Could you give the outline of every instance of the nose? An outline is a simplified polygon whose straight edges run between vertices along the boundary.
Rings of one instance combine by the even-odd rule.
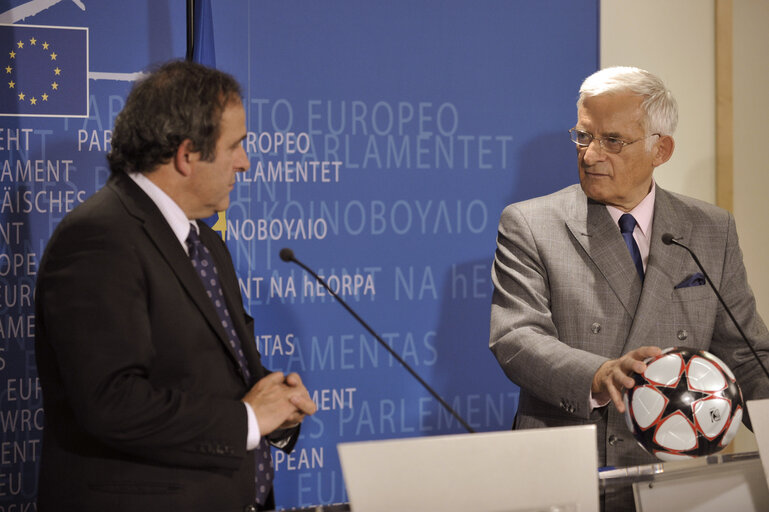
[[[585,164],[590,165],[605,160],[606,156],[606,153],[601,146],[599,140],[593,139],[588,146],[584,148],[582,158]]]
[[[235,160],[234,165],[236,172],[245,172],[250,166],[250,162],[248,158],[247,154],[242,144],[241,144],[237,151]]]

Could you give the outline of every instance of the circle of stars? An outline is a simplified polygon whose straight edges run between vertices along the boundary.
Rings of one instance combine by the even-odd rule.
[[[12,44],[11,50],[7,52],[8,58],[7,64],[3,70],[6,77],[6,84],[8,88],[14,90],[15,95],[19,102],[26,102],[33,106],[47,102],[52,94],[59,90],[60,86],[59,82],[62,72],[56,61],[59,56],[47,41],[40,42],[34,36],[27,40],[19,40]],[[50,78],[41,90],[37,89],[30,92],[29,88],[30,84],[21,84],[14,81],[17,62],[23,55],[33,51],[42,52],[46,62],[50,62]]]

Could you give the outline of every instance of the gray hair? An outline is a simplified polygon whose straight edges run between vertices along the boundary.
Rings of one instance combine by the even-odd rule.
[[[678,109],[676,100],[660,78],[645,70],[633,67],[618,67],[606,68],[596,72],[585,79],[580,88],[577,107],[580,108],[585,98],[607,94],[632,93],[644,97],[641,107],[645,114],[644,125],[647,136],[656,133],[663,135],[672,135],[676,128],[678,120]]]

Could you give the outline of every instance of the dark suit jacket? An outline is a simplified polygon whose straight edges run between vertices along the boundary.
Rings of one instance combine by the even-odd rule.
[[[687,252],[680,247],[663,245],[661,235],[671,233],[693,249],[765,361],[769,355],[769,332],[757,312],[753,295],[748,285],[732,215],[718,207],[657,188],[649,258],[643,285],[640,280],[619,230],[604,205],[589,200],[577,184],[550,195],[508,206],[501,215],[497,249],[492,275],[495,287],[492,304],[490,346],[505,372],[521,388],[515,428],[531,428],[596,423],[598,428],[599,465],[630,466],[654,461],[637,445],[623,418],[612,405],[592,411],[589,399],[592,378],[601,364],[644,345],[687,346],[711,351],[734,370],[746,400],[769,397],[769,383],[708,285],[675,288],[680,283],[699,270]]]
[[[241,375],[214,308],[179,241],[153,202],[127,175],[113,174],[106,186],[66,217],[57,228],[50,240],[39,269],[36,294],[36,355],[46,414],[38,498],[40,510],[104,511],[241,510],[254,500],[254,459],[246,450],[247,416],[241,399],[249,387]],[[219,271],[224,294],[253,375],[261,379],[267,372],[261,365],[253,334],[253,321],[244,311],[232,260],[220,237],[201,222],[201,238],[212,253]]]

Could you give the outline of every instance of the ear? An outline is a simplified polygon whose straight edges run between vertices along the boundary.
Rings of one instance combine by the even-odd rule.
[[[672,136],[665,136],[661,135],[658,140],[653,149],[654,155],[653,164],[655,167],[666,163],[671,157],[674,151],[675,143]]]
[[[191,139],[186,139],[179,145],[173,158],[174,164],[176,171],[186,177],[192,173],[193,168],[193,164],[198,158],[198,153],[193,150],[193,145]]]

